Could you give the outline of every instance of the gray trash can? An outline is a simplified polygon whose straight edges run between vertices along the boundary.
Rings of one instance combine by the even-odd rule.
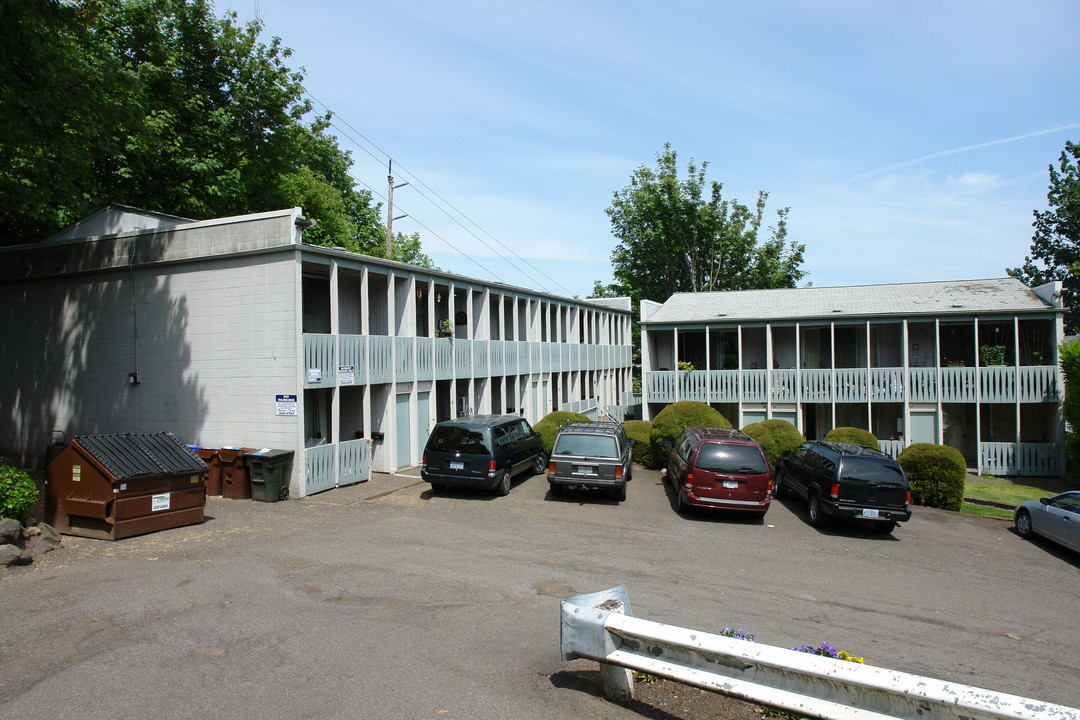
[[[288,486],[285,480],[294,452],[290,450],[265,449],[246,453],[244,457],[248,466],[252,499],[264,502],[274,502],[288,498]]]

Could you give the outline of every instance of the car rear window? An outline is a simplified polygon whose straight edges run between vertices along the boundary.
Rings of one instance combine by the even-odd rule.
[[[489,433],[484,429],[459,426],[448,426],[442,425],[434,429],[427,445],[428,449],[447,452],[458,452],[466,454],[490,454],[491,450],[488,440]]]
[[[616,440],[613,436],[601,435],[590,435],[571,433],[559,435],[552,452],[553,455],[565,455],[618,458],[619,456]]]
[[[843,460],[841,472],[841,478],[878,483],[904,484],[905,480],[901,469],[898,463],[875,461],[870,459],[854,457],[848,457]]]
[[[704,443],[699,449],[695,465],[698,469],[719,473],[748,475],[769,473],[767,463],[760,449],[750,445],[713,443]]]

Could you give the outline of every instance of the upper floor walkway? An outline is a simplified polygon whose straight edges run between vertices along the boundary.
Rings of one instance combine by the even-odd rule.
[[[1062,397],[1057,368],[1053,366],[996,366],[992,367],[943,367],[740,370],[674,371],[644,372],[645,401],[649,403],[667,403],[689,400],[711,403],[853,403],[880,402],[913,403],[1057,403]]]

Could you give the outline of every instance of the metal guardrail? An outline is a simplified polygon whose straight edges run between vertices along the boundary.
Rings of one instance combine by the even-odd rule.
[[[561,603],[561,647],[564,659],[585,658],[600,662],[606,697],[622,701],[632,697],[632,684],[625,670],[613,673],[612,668],[629,668],[760,704],[826,720],[882,720],[886,718],[906,718],[968,720],[1080,720],[1079,709],[915,675],[647,621],[632,616],[625,585],[610,590],[569,598]]]

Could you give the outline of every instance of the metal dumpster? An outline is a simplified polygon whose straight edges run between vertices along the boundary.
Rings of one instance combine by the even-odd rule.
[[[251,495],[248,468],[245,453],[254,452],[257,448],[233,446],[219,448],[217,453],[221,461],[221,471],[222,493],[223,497],[231,499],[249,499]]]
[[[202,522],[204,517],[207,466],[191,449],[168,432],[153,434],[117,434],[77,436],[46,467],[46,521],[62,533],[110,540]]]
[[[268,502],[274,502],[288,498],[288,487],[285,481],[287,471],[293,455],[292,450],[262,449],[245,455],[249,471],[251,487],[251,496],[253,500]]]

